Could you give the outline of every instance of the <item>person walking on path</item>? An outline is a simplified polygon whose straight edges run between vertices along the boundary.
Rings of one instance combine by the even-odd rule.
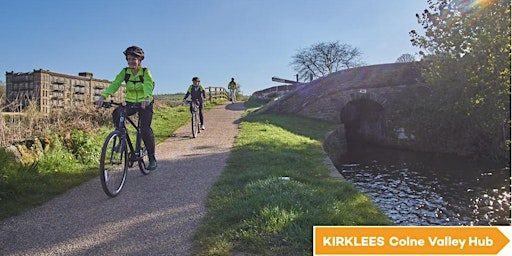
[[[200,80],[199,77],[193,77],[192,82],[194,83],[193,84],[189,86],[183,99],[184,103],[188,97],[189,96],[190,96],[192,101],[197,100],[199,101],[199,114],[201,126],[201,130],[205,130],[204,122],[203,109],[203,103],[206,99],[206,95],[204,87],[200,84]],[[192,112],[192,105],[190,111]]]
[[[208,110],[211,126],[200,140],[189,140],[190,128],[188,124],[177,129],[174,136],[156,146],[156,151],[159,157],[159,171],[143,177],[137,169],[130,169],[122,194],[113,199],[105,195],[97,178],[78,186],[42,205],[17,216],[0,221],[0,256],[29,255],[56,255],[77,256],[100,255],[172,255],[193,256],[193,237],[207,211],[206,205],[208,192],[225,167],[238,131],[238,122],[244,112],[243,103],[226,105],[218,105]]]
[[[228,84],[228,88],[230,93],[230,99],[233,103],[236,102],[236,93],[238,89],[238,84],[236,83],[234,78],[231,78],[231,80]]]
[[[154,82],[151,73],[149,69],[141,66],[141,63],[144,58],[144,51],[139,46],[130,46],[123,52],[128,63],[128,67],[122,69],[111,83],[100,96],[96,102],[96,107],[101,107],[106,99],[115,94],[121,86],[122,82],[125,82],[126,92],[125,100],[127,105],[126,111],[129,116],[133,115],[138,112],[140,120],[141,135],[148,152],[149,160],[148,170],[154,170],[158,167],[155,155],[155,140],[153,131],[151,126],[153,115],[153,96]],[[112,114],[114,124],[117,129],[118,126],[121,108],[116,108]]]

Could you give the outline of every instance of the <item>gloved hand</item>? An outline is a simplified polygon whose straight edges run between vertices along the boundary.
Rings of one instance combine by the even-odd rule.
[[[144,109],[151,104],[149,97],[145,97],[147,98],[141,103],[141,108]]]
[[[97,108],[102,107],[103,104],[105,99],[103,96],[100,96],[96,102],[95,103],[95,104]]]
[[[183,105],[187,105],[187,100],[185,98],[183,101]]]

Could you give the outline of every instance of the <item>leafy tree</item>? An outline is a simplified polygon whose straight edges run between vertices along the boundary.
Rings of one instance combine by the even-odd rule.
[[[510,52],[511,48],[511,9],[509,0],[468,1],[448,0],[427,0],[429,7],[423,13],[417,14],[418,22],[425,30],[425,35],[420,35],[414,30],[410,32],[412,44],[423,49],[420,53],[425,67],[424,78],[431,90],[430,106],[435,106],[437,113],[443,112],[456,116],[446,118],[445,128],[461,131],[465,131],[469,141],[473,142],[475,147],[485,150],[494,156],[502,154],[509,155],[510,137],[510,95],[511,87],[510,78],[511,56]],[[464,126],[473,127],[468,131]]]
[[[413,55],[406,53],[408,54],[403,54],[399,57],[397,58],[396,63],[402,63],[413,62],[415,61],[415,57]]]
[[[338,42],[320,42],[322,43],[317,43],[308,48],[298,50],[297,54],[292,57],[293,59],[290,65],[292,65],[295,71],[299,72],[299,79],[306,81],[312,76],[314,78],[318,78],[343,69],[346,69],[363,65],[360,59],[362,54],[359,49],[346,44],[342,44]]]

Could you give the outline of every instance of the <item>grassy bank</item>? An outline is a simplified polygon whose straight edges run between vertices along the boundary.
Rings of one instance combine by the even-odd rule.
[[[99,175],[98,170],[99,155],[104,138],[113,128],[108,119],[109,126],[94,130],[94,126],[89,128],[94,131],[88,133],[78,130],[73,130],[67,140],[57,135],[53,137],[51,148],[35,164],[25,165],[15,162],[13,156],[0,149],[0,194],[0,219],[2,219],[22,213],[26,210],[42,204],[56,196]],[[187,107],[159,107],[154,109],[154,117],[152,125],[157,143],[164,141],[177,129],[189,121],[190,115]],[[112,112],[110,110],[98,110],[99,111]],[[109,113],[105,115],[110,120]]]
[[[332,124],[291,116],[268,114],[260,114],[249,109],[248,114],[241,120],[240,131],[225,170],[215,183],[209,194],[207,215],[195,236],[196,251],[193,255],[235,255],[239,253],[250,253],[260,255],[312,255],[312,225],[386,225],[390,223],[387,217],[364,195],[348,182],[330,177],[330,172],[323,162],[325,155],[320,145],[326,133],[335,128]],[[249,102],[246,106],[252,107],[256,104]]]

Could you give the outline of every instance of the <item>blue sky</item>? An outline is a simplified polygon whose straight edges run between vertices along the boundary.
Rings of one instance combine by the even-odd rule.
[[[427,7],[426,0],[198,0],[123,0],[90,0],[86,1],[64,0],[33,1],[31,0],[3,1],[0,22],[3,26],[0,46],[3,51],[0,62],[1,80],[5,81],[5,72],[28,72],[34,69],[45,69],[60,73],[76,75],[80,72],[92,72],[95,78],[112,80],[126,64],[122,51],[133,44],[143,48],[147,56],[142,64],[150,69],[156,83],[155,94],[185,92],[193,76],[199,76],[204,86],[226,86],[232,76],[241,84],[241,91],[246,95],[279,84],[271,81],[273,76],[294,80],[296,73],[290,65],[293,56],[300,49],[306,48],[316,43],[337,41],[356,47],[363,53],[362,58],[367,65],[393,63],[403,53],[414,54],[420,50],[410,44],[408,31],[420,28],[415,16]]]

